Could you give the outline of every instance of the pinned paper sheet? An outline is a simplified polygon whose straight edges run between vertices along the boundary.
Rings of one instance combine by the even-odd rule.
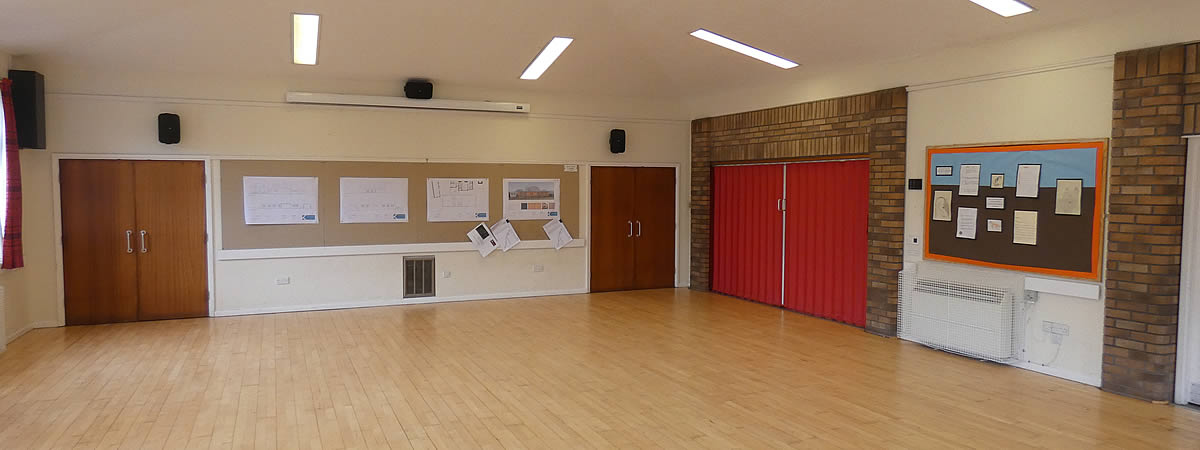
[[[1005,208],[1005,197],[987,197],[986,200],[986,208],[989,209],[1001,209],[1001,210]]]
[[[487,178],[466,178],[462,179],[430,178],[427,182],[427,222],[448,222],[485,220],[489,219],[489,206],[488,199],[489,187]]]
[[[559,217],[560,197],[560,179],[504,179],[504,200],[503,205],[504,217],[508,219],[525,220],[546,219]]]
[[[243,180],[244,219],[246,225],[291,224],[318,224],[318,177],[268,177],[246,176]]]
[[[543,225],[543,228],[556,250],[560,249],[570,243],[573,239],[565,225],[561,219],[554,219]]]
[[[482,257],[486,257],[498,247],[498,243],[495,237],[491,233],[488,227],[485,223],[481,223],[466,234],[476,249]]]
[[[934,191],[932,220],[937,221],[952,221],[952,212],[951,208],[952,196],[952,191]]]
[[[978,212],[978,208],[970,208],[960,207],[958,210],[958,217],[956,238],[969,239],[976,239]]]
[[[340,182],[340,223],[399,223],[408,222],[408,178],[363,178],[341,177]]]
[[[1057,179],[1056,198],[1056,205],[1055,214],[1062,215],[1081,215],[1081,205],[1083,185],[1083,181],[1078,179]]]
[[[1029,198],[1037,198],[1039,194],[1040,185],[1041,165],[1026,165],[1018,165],[1016,193],[1016,197]]]
[[[981,165],[978,164],[960,165],[960,173],[959,196],[978,196],[980,185]]]
[[[512,225],[510,220],[506,218],[498,222],[491,227],[491,232],[496,239],[499,247],[502,251],[506,252],[514,247],[521,242],[521,240]]]
[[[1038,211],[1014,211],[1014,218],[1013,228],[1014,236],[1013,244],[1033,245],[1037,245],[1038,239]]]

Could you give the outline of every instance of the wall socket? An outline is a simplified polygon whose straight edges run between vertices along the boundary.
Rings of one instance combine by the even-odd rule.
[[[276,286],[277,285],[287,285],[291,284],[291,280],[290,277],[277,277],[275,281]]]
[[[451,272],[449,271],[446,271],[442,272],[442,278],[449,279],[447,278],[451,278]]]
[[[538,273],[544,272],[544,266],[540,264],[534,264],[532,270],[533,268],[533,272]]]
[[[1070,336],[1070,328],[1068,325],[1049,321],[1043,321],[1042,331],[1046,333],[1058,336]]]

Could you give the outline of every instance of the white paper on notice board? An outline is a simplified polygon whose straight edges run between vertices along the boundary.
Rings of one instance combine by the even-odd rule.
[[[489,208],[488,197],[489,193],[488,178],[465,178],[461,179],[441,178],[429,178],[427,182],[427,222],[453,222],[487,220],[489,216]]]
[[[318,223],[318,177],[269,177],[247,176],[243,178],[244,219],[246,225],[314,224]]]
[[[557,218],[560,213],[560,179],[504,179],[504,204],[503,211],[505,219],[516,220],[531,220]]]
[[[553,219],[542,226],[544,230],[556,250],[560,249],[569,244],[573,239],[565,225],[560,219]]]
[[[340,223],[399,223],[408,222],[408,178],[361,178],[341,177],[340,182]]]

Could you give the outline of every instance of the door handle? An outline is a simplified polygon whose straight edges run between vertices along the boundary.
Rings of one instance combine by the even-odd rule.
[[[777,211],[782,211],[782,199],[777,199]]]
[[[140,231],[141,245],[141,253],[147,253],[146,239],[147,233],[144,229]]]
[[[642,235],[642,225],[640,221],[641,220],[637,221],[637,237],[641,237]]]
[[[626,236],[629,237],[633,237],[633,221],[628,221],[629,227],[629,234]]]
[[[131,244],[131,240],[132,230],[126,230],[125,234],[126,234],[127,253],[133,253],[134,251]]]

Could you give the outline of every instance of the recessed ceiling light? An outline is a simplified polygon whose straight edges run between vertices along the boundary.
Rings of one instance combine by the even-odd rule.
[[[520,77],[525,80],[537,80],[548,69],[573,41],[573,38],[561,37],[554,37],[546,46],[538,56],[533,60]]]
[[[719,35],[703,29],[699,29],[691,33],[692,36],[725,48],[768,63],[784,69],[790,69],[798,66],[797,63],[761,50]]]
[[[1018,0],[969,0],[974,3],[1004,17],[1011,17],[1035,11],[1032,7]]]
[[[317,65],[317,58],[320,16],[315,14],[293,14],[293,64],[312,65]]]

